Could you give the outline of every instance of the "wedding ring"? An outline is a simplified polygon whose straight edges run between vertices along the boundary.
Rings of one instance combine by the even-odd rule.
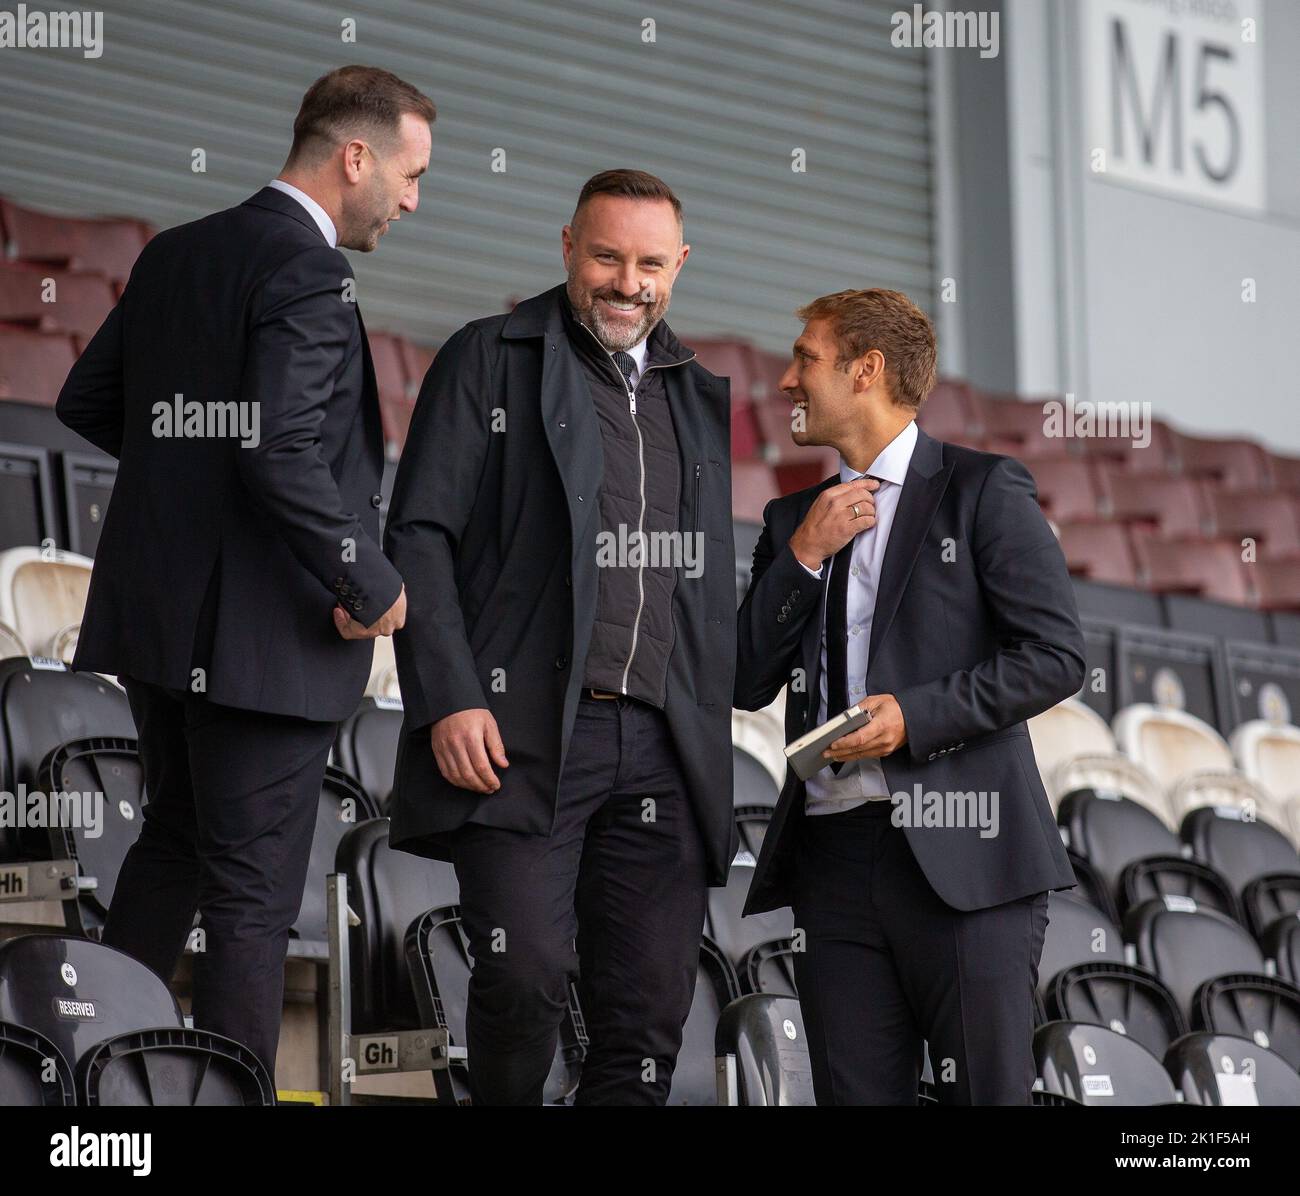
[[[856,519],[861,517],[859,508],[857,504],[852,504],[851,508]]]

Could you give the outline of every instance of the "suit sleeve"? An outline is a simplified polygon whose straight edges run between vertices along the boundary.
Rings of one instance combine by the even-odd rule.
[[[1078,691],[1086,674],[1084,647],[1074,592],[1061,548],[1037,504],[1033,478],[1019,461],[1002,457],[988,474],[977,503],[971,539],[979,580],[1002,646],[990,657],[972,667],[895,693],[907,729],[907,748],[914,762],[923,763],[939,748],[955,748],[968,737],[994,732],[1036,715]]]
[[[456,576],[460,543],[477,498],[490,438],[489,392],[490,366],[482,332],[468,325],[444,343],[423,381],[397,474],[386,528],[385,549],[406,580],[408,607],[405,627],[393,637],[407,727],[416,730],[462,710],[488,708],[466,629]]]
[[[122,334],[122,301],[119,300],[71,369],[56,402],[56,414],[62,423],[114,458],[120,458],[124,424],[124,390]]]
[[[791,665],[799,653],[803,630],[808,618],[819,608],[821,581],[795,558],[785,536],[775,537],[771,526],[775,499],[764,508],[764,526],[754,550],[751,582],[737,615],[737,662],[733,699],[735,708],[759,711],[771,703],[789,679]]]
[[[323,454],[319,433],[357,324],[356,308],[343,298],[342,287],[350,269],[339,251],[322,244],[291,257],[264,283],[252,319],[241,385],[241,402],[258,405],[259,437],[257,445],[237,448],[236,461],[243,482],[301,564],[362,624],[371,625],[391,607],[400,593],[402,578],[346,506]]]

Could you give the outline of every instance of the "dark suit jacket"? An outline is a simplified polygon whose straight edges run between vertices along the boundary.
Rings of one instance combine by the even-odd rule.
[[[439,352],[422,386],[397,476],[386,529],[385,548],[407,582],[408,614],[405,628],[394,637],[405,716],[391,808],[393,845],[415,853],[450,859],[449,832],[468,822],[546,834],[553,828],[558,785],[572,730],[596,606],[598,502],[603,473],[602,434],[581,366],[565,335],[558,287],[520,303],[512,313],[474,321],[453,335]],[[730,500],[729,387],[694,361],[663,371],[681,459],[679,528],[704,534],[704,569],[696,579],[679,574],[673,598],[675,641],[668,664],[666,710],[714,884],[723,884],[737,845],[732,806],[730,723],[735,640],[734,555]],[[453,712],[489,708],[498,724],[510,766],[499,770],[501,790],[484,796],[450,785],[440,775],[430,747],[430,725]]]
[[[1086,668],[1075,598],[1061,550],[1037,504],[1034,483],[1024,466],[1012,459],[936,441],[920,430],[885,552],[869,647],[867,695],[893,693],[904,716],[908,742],[880,762],[891,792],[997,794],[998,834],[982,838],[977,827],[905,826],[907,840],[935,892],[954,909],[973,910],[1076,884],[1040,779],[1024,720],[1080,690]],[[786,742],[815,727],[826,583],[805,572],[787,545],[818,493],[839,481],[837,474],[816,486],[769,502],[754,555],[752,581],[739,612],[735,706],[753,711],[767,706],[787,682]],[[805,785],[790,772],[769,826],[744,912],[757,913],[788,904],[793,851],[804,817]]]
[[[221,704],[331,722],[354,711],[369,673],[373,648],[368,641],[344,642],[332,623],[331,610],[339,601],[369,625],[395,602],[402,581],[378,547],[382,439],[373,369],[356,305],[343,297],[350,267],[295,199],[267,187],[239,206],[160,233],[142,250],[122,297],[70,373],[56,404],[60,419],[120,462],[100,541],[74,666],[188,690],[194,668],[206,668],[206,695]],[[204,404],[242,404],[259,415],[258,444],[244,448],[238,435],[165,436],[154,404],[173,406],[177,394]]]

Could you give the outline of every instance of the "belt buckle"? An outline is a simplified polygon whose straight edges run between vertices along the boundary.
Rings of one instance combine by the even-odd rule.
[[[623,695],[588,687],[586,687],[588,693],[592,698],[600,700],[616,700]]]

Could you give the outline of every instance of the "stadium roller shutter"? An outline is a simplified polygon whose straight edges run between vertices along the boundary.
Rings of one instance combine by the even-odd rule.
[[[460,325],[561,280],[559,232],[586,177],[609,166],[637,166],[661,175],[683,198],[692,257],[679,280],[670,320],[685,335],[742,335],[769,349],[786,350],[798,328],[791,309],[818,294],[848,286],[897,286],[933,313],[931,161],[925,56],[889,45],[892,0],[730,0],[647,4],[621,0],[354,0],[339,7],[306,0],[107,0],[102,56],[88,60],[76,49],[5,50],[0,86],[0,191],[21,203],[57,211],[132,215],[165,227],[238,202],[279,171],[301,92],[319,73],[346,62],[386,66],[427,91],[439,106],[431,171],[422,183],[420,212],[394,225],[375,254],[352,253],[367,323],[435,344]],[[190,169],[195,148],[207,156],[204,173]],[[790,169],[796,150],[806,153],[806,172]],[[345,41],[344,20],[355,20],[355,41]],[[504,171],[492,169],[497,150],[504,151]]]

